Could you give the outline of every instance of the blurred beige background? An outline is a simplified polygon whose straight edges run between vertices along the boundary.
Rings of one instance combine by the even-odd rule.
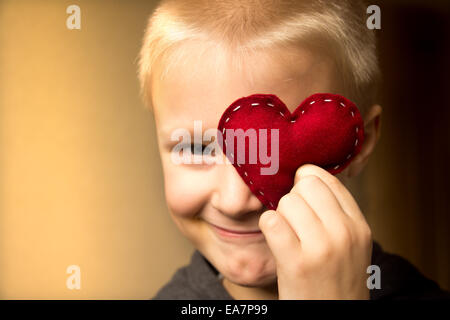
[[[136,60],[147,16],[155,5],[154,1],[106,1],[92,0],[62,1],[0,0],[0,299],[148,299],[168,280],[177,268],[187,263],[194,248],[179,233],[169,217],[164,199],[162,174],[155,136],[154,120],[139,99],[136,72]],[[355,185],[354,193],[361,203],[375,236],[385,249],[406,257],[422,271],[448,289],[450,285],[449,272],[448,215],[436,215],[427,235],[421,235],[422,221],[414,204],[421,191],[414,189],[414,179],[409,176],[410,192],[400,190],[405,184],[397,170],[403,163],[392,158],[397,145],[388,138],[395,133],[395,126],[388,119],[395,119],[387,108],[384,114],[382,139],[368,169]],[[75,3],[81,7],[81,30],[67,30],[66,25],[66,7]],[[81,269],[81,290],[69,290],[66,286],[66,267],[77,264]],[[407,194],[407,202],[400,197]]]
[[[193,247],[181,237],[169,218],[163,197],[162,176],[152,116],[139,101],[135,62],[147,16],[154,5],[153,1],[75,1],[81,7],[81,30],[67,30],[66,25],[66,9],[73,1],[0,1],[0,128],[1,132],[0,157],[0,297],[12,299],[85,298],[130,298],[141,299],[150,298],[181,264],[188,262]],[[81,290],[69,290],[66,286],[66,267],[73,264],[81,267]]]

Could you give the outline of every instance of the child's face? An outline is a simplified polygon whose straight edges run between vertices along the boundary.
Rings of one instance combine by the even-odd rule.
[[[183,66],[176,67],[162,80],[154,81],[152,89],[154,110],[160,151],[164,173],[166,199],[172,218],[180,230],[209,261],[230,281],[240,285],[261,286],[272,284],[276,279],[276,264],[261,232],[248,236],[232,237],[220,235],[212,225],[237,231],[258,231],[258,221],[261,214],[267,210],[253,194],[223,154],[215,155],[224,159],[221,164],[176,164],[172,162],[171,155],[172,148],[180,141],[171,141],[171,134],[176,129],[185,128],[190,131],[193,143],[193,131],[194,121],[202,120],[202,131],[212,128],[216,130],[220,118],[225,109],[236,99],[256,93],[275,94],[285,103],[291,112],[309,95],[319,92],[339,93],[339,88],[335,84],[331,62],[324,57],[300,48],[295,54],[282,62],[274,52],[264,57],[260,55],[247,59],[244,69],[240,72],[233,70],[214,53],[199,57],[194,54],[184,60]],[[221,65],[220,72],[214,73],[214,63]],[[210,141],[203,141],[207,146]],[[253,83],[248,80],[253,78]]]

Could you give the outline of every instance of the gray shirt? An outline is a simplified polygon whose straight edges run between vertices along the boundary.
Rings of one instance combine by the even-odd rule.
[[[381,289],[374,289],[370,290],[370,299],[374,300],[381,299],[433,299],[437,298],[446,299],[450,299],[450,292],[441,290],[437,284],[420,273],[413,265],[403,258],[397,255],[384,252],[379,244],[374,240],[372,254],[372,265],[379,265],[381,272]],[[234,300],[232,296],[228,293],[222,284],[221,280],[221,276],[215,268],[198,250],[195,250],[191,258],[189,265],[182,267],[176,271],[169,282],[162,287],[152,299],[157,300]]]

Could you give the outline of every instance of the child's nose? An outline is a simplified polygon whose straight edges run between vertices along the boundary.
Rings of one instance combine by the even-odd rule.
[[[254,213],[261,210],[263,208],[263,204],[259,200],[251,191],[230,162],[226,159],[226,163],[220,166],[219,179],[217,179],[217,185],[212,195],[211,202],[212,206],[218,210],[223,214],[236,217],[244,215],[247,213]]]

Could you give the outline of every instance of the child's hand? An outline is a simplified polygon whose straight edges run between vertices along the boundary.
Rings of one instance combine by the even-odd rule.
[[[275,258],[277,269],[279,299],[369,299],[369,290],[366,285],[367,276],[366,269],[371,264],[372,244],[371,231],[357,204],[350,193],[338,179],[323,169],[313,165],[305,165],[297,169],[294,186],[290,192],[281,198],[276,211],[270,210],[263,213],[260,218],[259,225]]]

